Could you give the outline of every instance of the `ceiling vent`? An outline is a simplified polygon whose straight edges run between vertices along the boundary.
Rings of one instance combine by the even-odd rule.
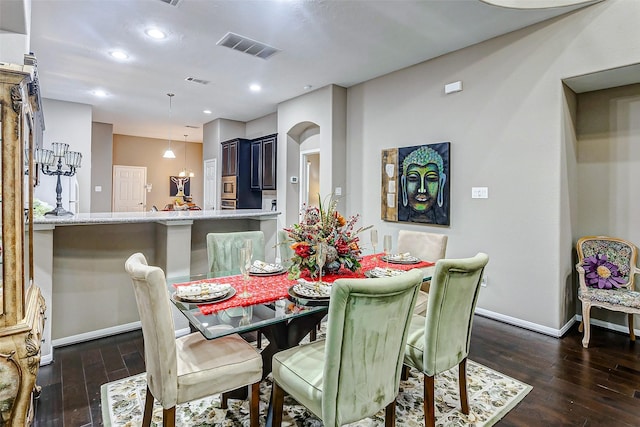
[[[199,128],[198,126],[190,125],[185,125],[186,128],[196,129],[200,129]]]
[[[210,81],[196,78],[194,77],[187,77],[186,76],[185,81],[187,81],[204,85],[206,85],[210,83]]]
[[[178,7],[182,0],[159,0],[162,2],[175,7]]]
[[[257,57],[264,59],[267,59],[281,50],[265,44],[237,34],[229,32],[216,44],[222,46],[223,46]]]

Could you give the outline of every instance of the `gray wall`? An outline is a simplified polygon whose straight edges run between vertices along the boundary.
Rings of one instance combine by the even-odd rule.
[[[525,325],[536,325],[553,333],[561,329],[574,313],[572,302],[576,290],[572,286],[575,215],[567,192],[578,187],[575,171],[570,170],[571,136],[567,137],[568,117],[562,79],[633,63],[640,62],[637,19],[640,14],[640,1],[611,0],[435,59],[349,88],[348,93],[348,130],[347,161],[348,213],[361,212],[363,224],[374,224],[382,233],[396,234],[402,228],[445,233],[449,235],[448,257],[468,257],[482,250],[492,257],[487,268],[488,287],[482,289],[478,307],[494,316]],[[380,221],[379,177],[380,149],[432,143],[451,141],[451,227],[443,228]],[[463,92],[444,95],[443,85],[458,80],[463,80]],[[489,199],[470,199],[473,186],[489,186]]]
[[[113,139],[113,124],[92,122],[91,149],[92,153],[90,190],[92,194],[90,212],[110,212],[112,203],[112,171]],[[102,187],[100,192],[95,191],[96,186]]]

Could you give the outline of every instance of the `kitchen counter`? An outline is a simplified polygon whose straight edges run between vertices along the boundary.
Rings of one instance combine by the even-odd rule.
[[[82,213],[69,216],[63,216],[59,217],[51,216],[38,217],[34,218],[34,225],[44,224],[53,225],[77,225],[131,223],[160,222],[169,222],[189,220],[227,220],[250,219],[275,219],[281,212],[275,211],[256,209],[240,209],[238,210],[196,210],[174,211],[136,212],[114,212],[92,213]]]
[[[52,348],[140,328],[138,312],[130,279],[124,269],[125,260],[135,252],[143,252],[149,264],[162,268],[168,278],[208,272],[206,236],[210,232],[263,231],[265,236],[265,261],[273,262],[278,255],[277,230],[284,226],[277,221],[281,212],[257,209],[215,210],[86,213],[62,217],[34,217],[34,279],[41,289],[46,302],[44,341],[42,345],[42,364],[51,363],[53,354]],[[174,317],[177,333],[188,332],[188,321],[176,310]]]

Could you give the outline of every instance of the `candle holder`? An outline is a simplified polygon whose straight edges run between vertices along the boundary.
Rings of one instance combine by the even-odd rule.
[[[68,151],[69,144],[64,143],[52,142],[52,150],[44,149],[36,149],[34,158],[35,163],[40,165],[41,170],[43,174],[51,176],[57,176],[56,193],[56,208],[46,213],[45,216],[62,216],[73,215],[73,213],[65,210],[62,205],[62,186],[60,177],[65,176],[70,177],[75,175],[77,170],[81,165],[82,155],[80,152]],[[67,170],[63,169],[63,158]],[[56,169],[51,169],[57,162]]]

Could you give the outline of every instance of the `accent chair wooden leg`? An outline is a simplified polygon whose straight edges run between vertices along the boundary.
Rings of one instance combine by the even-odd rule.
[[[221,409],[227,409],[228,407],[228,405],[229,393],[225,393],[227,392],[221,394],[221,404],[220,402]]]
[[[262,347],[262,333],[259,329],[257,332],[257,339],[256,337],[257,342],[256,347],[257,345],[257,349],[261,349]]]
[[[634,315],[633,313],[629,313],[628,316],[629,331],[630,339],[631,341],[635,341],[634,322]]]
[[[250,427],[259,427],[259,416],[260,394],[260,383],[259,381],[250,386],[249,400],[250,408]]]
[[[272,400],[273,414],[272,427],[280,427],[282,422],[282,418],[284,398],[284,390],[280,387],[273,381],[272,392]]]
[[[174,405],[174,407],[167,409],[163,409],[163,427],[175,427],[175,414],[176,408]]]
[[[395,427],[395,414],[396,400],[394,399],[385,409],[385,427]]]
[[[434,396],[434,376],[429,376],[424,373],[424,402],[423,407],[424,413],[425,427],[435,427],[435,419]]]
[[[583,332],[584,328],[584,323],[581,321],[578,327],[578,331],[581,333]]]
[[[582,308],[583,316],[583,324],[584,332],[583,337],[582,344],[584,348],[588,348],[590,337],[590,305],[583,302]]]
[[[469,409],[467,389],[466,372],[466,363],[467,359],[465,357],[460,363],[458,367],[459,371],[459,390],[461,406],[462,413],[469,415]]]
[[[142,427],[148,427],[151,425],[152,411],[153,413],[154,398],[148,386],[146,392],[144,412],[143,418]]]

